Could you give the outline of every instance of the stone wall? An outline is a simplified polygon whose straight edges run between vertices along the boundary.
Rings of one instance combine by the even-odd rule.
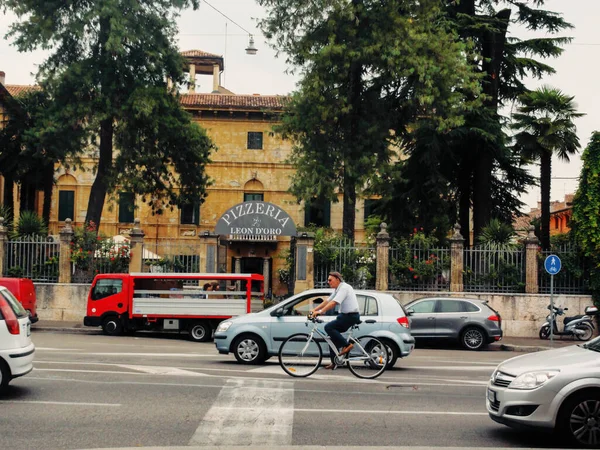
[[[538,337],[539,330],[549,312],[547,307],[550,303],[550,295],[532,294],[501,294],[469,293],[459,293],[388,291],[405,304],[416,299],[424,297],[465,297],[482,300],[487,300],[492,308],[500,313],[502,320],[502,328],[506,337]],[[554,306],[568,307],[567,317],[579,314],[583,314],[586,306],[593,305],[591,295],[554,295]],[[561,316],[558,323],[562,325],[562,321],[565,316]]]
[[[505,336],[516,337],[537,337],[539,329],[548,313],[547,306],[550,300],[548,295],[526,294],[469,294],[457,293],[388,291],[395,296],[404,304],[421,297],[468,297],[483,300],[487,300],[492,308],[499,312],[502,317],[502,326]],[[86,284],[36,284],[37,306],[37,312],[40,320],[83,321],[86,311],[87,297],[90,285]],[[569,308],[568,315],[573,315],[583,313],[586,306],[593,304],[591,296],[579,295],[557,295],[554,299],[555,305]]]

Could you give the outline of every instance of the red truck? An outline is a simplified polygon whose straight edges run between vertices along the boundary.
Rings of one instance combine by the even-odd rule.
[[[36,294],[34,285],[31,279],[25,278],[18,278],[0,277],[0,286],[6,287],[17,299],[28,312],[29,313],[31,324],[35,323],[39,320],[36,309]]]
[[[84,319],[84,326],[101,326],[104,333],[108,335],[119,335],[127,331],[145,330],[170,331],[188,331],[191,341],[207,341],[211,339],[213,331],[221,321],[235,316],[264,310],[264,277],[259,274],[172,273],[132,273],[130,274],[102,274],[95,277],[88,295],[86,315]]]

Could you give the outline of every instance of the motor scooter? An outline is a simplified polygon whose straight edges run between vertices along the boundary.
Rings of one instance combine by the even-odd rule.
[[[597,306],[588,306],[585,310],[585,314],[569,317],[565,317],[563,321],[563,329],[559,331],[557,316],[564,315],[568,308],[554,307],[554,313],[553,315],[550,304],[547,308],[552,312],[546,317],[546,321],[541,327],[539,333],[540,339],[548,339],[550,336],[550,323],[553,327],[552,331],[554,336],[573,336],[582,341],[589,341],[593,335],[595,326],[594,326],[592,317],[599,312]]]

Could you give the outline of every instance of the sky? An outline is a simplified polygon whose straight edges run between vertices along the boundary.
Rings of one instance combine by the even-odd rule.
[[[224,56],[225,68],[220,84],[237,94],[285,95],[294,91],[299,76],[288,74],[284,55],[277,56],[258,29],[257,19],[264,16],[265,11],[252,0],[203,0],[198,10],[184,10],[178,21],[179,30],[178,45],[182,51],[196,49]],[[574,96],[579,111],[587,115],[576,120],[577,129],[582,151],[589,142],[592,132],[600,129],[600,98],[596,78],[600,68],[600,36],[596,19],[600,16],[600,0],[546,0],[545,9],[562,14],[566,20],[575,26],[564,34],[573,37],[573,42],[565,46],[565,51],[559,58],[551,59],[546,62],[556,69],[556,73],[541,80],[531,80],[526,83],[532,89],[544,84],[561,90],[566,94]],[[6,84],[34,84],[37,67],[49,53],[42,51],[19,53],[4,36],[10,24],[16,20],[14,15],[0,13],[0,71],[6,72]],[[551,200],[563,200],[565,194],[574,193],[577,187],[581,166],[579,155],[575,155],[569,164],[553,159],[552,174]],[[539,189],[534,187],[520,198],[526,203],[525,212],[531,207],[535,207],[540,199]],[[211,92],[212,80],[210,76],[197,77],[197,92]],[[248,45],[249,34],[253,35],[258,52],[253,56],[245,54],[245,49]],[[524,38],[532,36],[528,31],[511,28],[513,36]],[[534,166],[530,168],[535,176],[539,175],[539,168]]]

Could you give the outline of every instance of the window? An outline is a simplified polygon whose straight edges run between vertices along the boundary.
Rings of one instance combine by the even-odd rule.
[[[310,224],[321,227],[330,227],[330,203],[324,201],[322,202],[316,201],[305,204],[305,226],[308,226]]]
[[[250,149],[263,149],[263,133],[261,132],[248,132],[247,139],[247,148]]]
[[[377,199],[366,199],[364,202],[364,219],[366,221],[370,215],[378,215],[380,214],[379,210],[381,207],[381,200]]]
[[[361,316],[378,316],[378,308],[376,299],[371,297],[367,297],[362,295],[357,295],[357,299],[359,307],[359,312]]]
[[[436,300],[426,300],[409,306],[408,309],[412,309],[415,313],[432,313],[434,310],[436,302]]]
[[[477,306],[469,302],[464,302],[463,305],[465,307],[465,311],[468,312],[479,312],[480,310]]]
[[[92,300],[99,300],[104,298],[122,292],[122,285],[123,281],[120,279],[99,279],[93,289],[91,296]]]
[[[187,204],[181,207],[181,211],[180,224],[190,224],[199,225],[200,204],[195,203]]]
[[[70,190],[60,190],[59,193],[59,202],[58,221],[64,221],[68,218],[74,220],[74,191]]]
[[[438,303],[438,308],[440,313],[450,313],[463,312],[464,310],[463,306],[463,302],[455,300],[440,300]]]
[[[244,202],[253,201],[263,201],[264,199],[264,194],[262,193],[244,193]]]
[[[122,192],[119,195],[119,214],[118,221],[124,223],[133,223],[134,219],[134,193]]]

